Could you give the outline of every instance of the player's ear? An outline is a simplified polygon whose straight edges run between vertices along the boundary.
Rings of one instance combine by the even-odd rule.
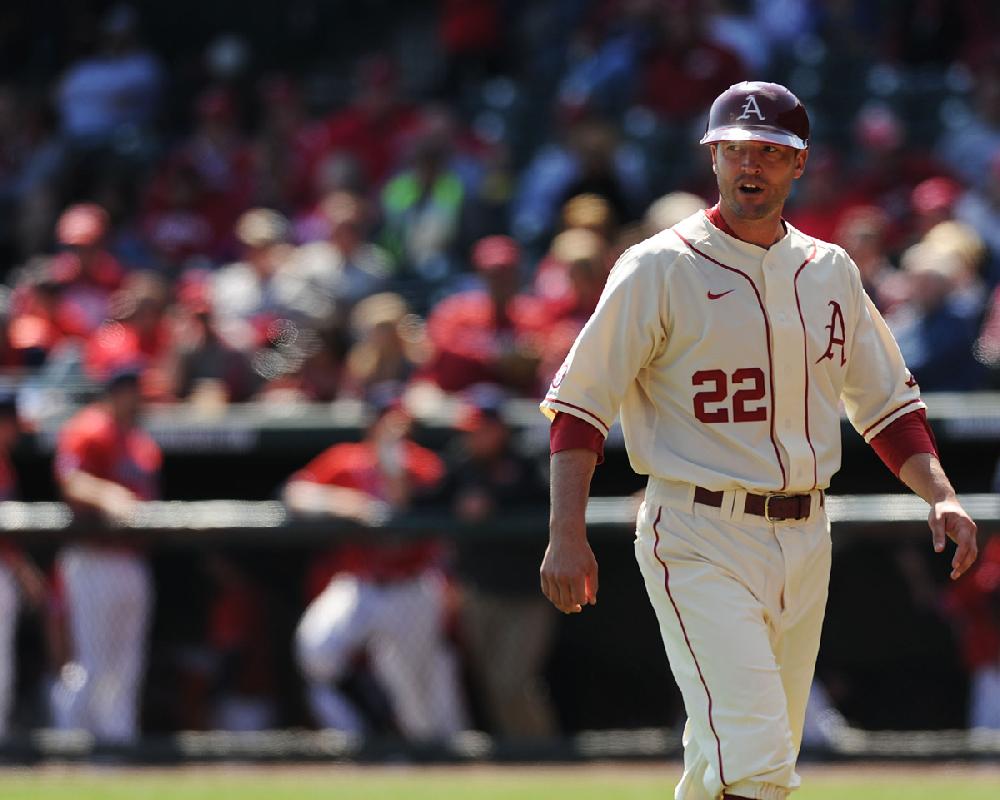
[[[807,148],[796,152],[796,161],[794,177],[796,179],[800,178],[803,174],[808,157],[809,152]]]
[[[712,163],[712,169],[713,173],[717,174],[717,164],[716,160],[717,154],[717,143],[712,143],[709,145]]]

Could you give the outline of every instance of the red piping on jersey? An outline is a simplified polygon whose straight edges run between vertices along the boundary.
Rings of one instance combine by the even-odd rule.
[[[921,402],[919,397],[904,403],[886,414],[863,431],[862,436],[865,437],[871,430],[896,413],[906,407],[915,403]]]
[[[817,488],[818,478],[818,469],[816,453],[811,440],[809,421],[809,376],[808,337],[805,325],[797,287],[797,282],[800,272],[816,257],[817,247],[814,240],[812,251],[796,272],[793,281],[796,302],[803,334],[803,346],[805,385],[805,398],[804,402],[805,412],[805,430],[807,441],[811,450],[814,463],[814,481],[812,489]]]
[[[545,402],[557,403],[585,414],[598,422],[605,429],[605,436],[609,432],[610,428],[601,418],[586,409],[564,401],[555,398],[555,397],[546,395]]]
[[[661,559],[658,552],[660,540],[658,528],[662,513],[662,507],[659,507],[653,526],[655,538],[654,555],[664,570],[664,587],[668,598],[672,606],[686,644],[695,666],[701,683],[706,693],[708,706],[708,722],[716,741],[719,766],[719,776],[724,788],[728,788],[724,775],[721,748],[721,741],[715,729],[712,712],[713,706],[712,696],[692,646],[682,618],[669,586],[669,570],[665,561]]]
[[[787,476],[780,454],[775,434],[774,376],[771,342],[771,331],[768,316],[759,292],[752,278],[744,272],[736,268],[726,265],[697,249],[682,235],[675,229],[671,229],[693,252],[724,269],[742,276],[747,280],[753,290],[763,317],[765,329],[769,369],[770,401],[770,436],[782,477],[781,491],[787,486]]]

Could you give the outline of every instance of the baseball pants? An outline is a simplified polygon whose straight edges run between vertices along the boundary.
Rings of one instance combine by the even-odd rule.
[[[675,800],[716,800],[724,793],[763,800],[782,800],[801,783],[795,769],[826,604],[831,554],[828,518],[813,492],[813,514],[806,520],[769,523],[765,519],[732,511],[743,507],[742,492],[726,492],[721,510],[692,503],[694,486],[651,480],[638,519],[635,546],[638,563],[657,617],[671,669],[682,694],[688,718],[684,730],[684,772],[674,794]]]
[[[430,570],[414,578],[378,584],[347,574],[337,575],[307,609],[296,632],[297,659],[308,683],[309,699],[316,721],[323,726],[360,733],[364,728],[363,719],[334,685],[344,675],[354,656],[365,647],[371,655],[373,671],[387,693],[399,728],[405,736],[418,739],[452,735],[465,727],[464,706],[460,699],[455,659],[443,638],[444,592],[443,578]]]
[[[0,561],[0,740],[8,735],[10,718],[13,702],[13,688],[15,672],[15,657],[14,646],[19,602],[19,593],[17,583],[9,568]]]
[[[104,548],[79,545],[65,548],[58,557],[58,566],[64,581],[74,659],[62,669],[59,681],[54,688],[53,705],[57,726],[66,729],[86,729],[105,740],[123,742],[132,740],[137,736],[140,692],[145,664],[146,640],[152,601],[151,577],[147,563],[140,555]]]

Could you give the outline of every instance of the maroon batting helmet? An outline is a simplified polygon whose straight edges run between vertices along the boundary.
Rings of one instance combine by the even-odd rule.
[[[774,83],[752,81],[733,85],[719,96],[712,104],[705,134],[699,143],[706,144],[724,141],[760,141],[789,146],[799,150],[808,148],[810,124],[805,108],[795,95],[785,87]]]

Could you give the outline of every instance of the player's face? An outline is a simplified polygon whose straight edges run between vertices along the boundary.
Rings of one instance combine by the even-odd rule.
[[[107,395],[112,415],[123,424],[134,424],[138,417],[141,409],[142,399],[138,384],[126,383],[112,389]]]
[[[713,169],[716,175],[722,201],[741,219],[757,220],[780,216],[784,204],[791,190],[792,183],[802,175],[809,151],[771,143],[750,141],[742,142],[726,141],[712,145]]]

